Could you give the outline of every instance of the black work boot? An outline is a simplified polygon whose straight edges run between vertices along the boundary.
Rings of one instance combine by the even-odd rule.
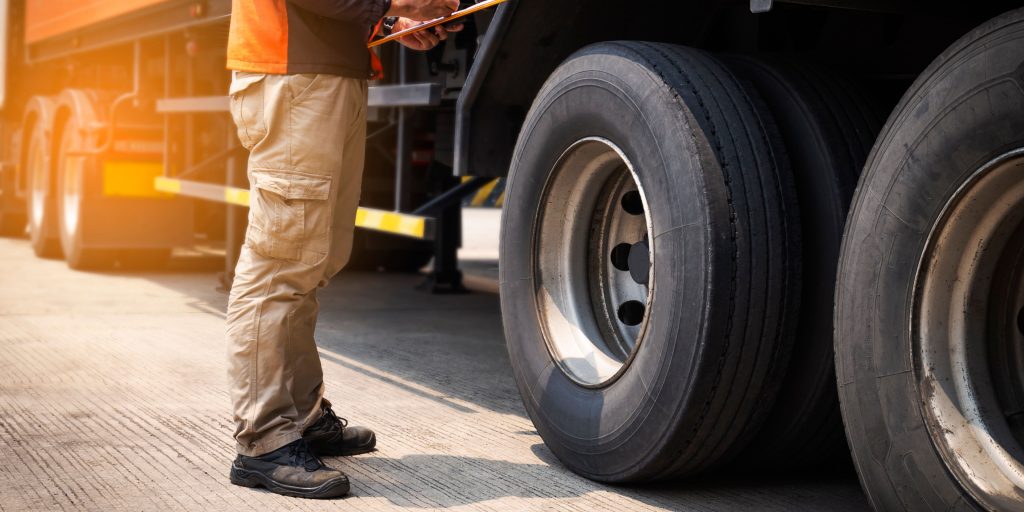
[[[303,437],[309,444],[314,453],[321,456],[338,456],[355,455],[369,452],[374,449],[376,441],[374,432],[368,428],[348,425],[347,419],[337,417],[329,405],[323,405],[323,414],[320,419],[304,431]]]
[[[233,484],[248,487],[263,487],[271,492],[287,496],[306,498],[333,498],[342,496],[348,493],[350,486],[347,476],[342,472],[324,465],[311,450],[303,438],[266,454],[254,457],[240,455],[235,459],[230,472],[230,479]]]

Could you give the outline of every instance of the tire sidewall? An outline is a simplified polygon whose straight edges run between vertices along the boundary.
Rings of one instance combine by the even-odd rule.
[[[712,383],[701,373],[704,343],[724,322],[711,318],[720,312],[711,307],[711,260],[726,251],[715,251],[714,227],[728,222],[728,212],[715,206],[724,204],[725,191],[706,182],[701,171],[715,166],[707,142],[689,134],[699,132],[688,111],[670,112],[663,106],[674,100],[668,90],[644,68],[624,58],[588,54],[584,51],[562,65],[541,91],[522,130],[510,172],[505,211],[501,234],[501,271],[502,311],[516,380],[531,418],[549,447],[574,470],[596,480],[625,481],[650,477],[616,455],[622,452],[654,457],[670,441],[664,425],[676,423],[692,398],[707,392]],[[630,162],[647,199],[654,235],[655,270],[648,324],[639,347],[625,371],[610,384],[600,388],[584,388],[568,378],[554,361],[546,344],[539,315],[535,277],[535,223],[547,181],[563,153],[577,141],[596,136],[615,143]]]
[[[29,185],[28,196],[26,202],[26,212],[30,243],[37,255],[44,256],[52,255],[54,249],[59,243],[55,214],[55,200],[52,193],[52,145],[47,143],[46,131],[42,120],[37,120],[33,125],[28,143],[26,145],[27,151],[25,156],[26,170],[33,157],[32,153],[37,145],[41,147],[43,172],[41,176],[33,169],[33,174],[27,177]],[[43,189],[42,222],[37,222],[33,213],[35,207],[35,190],[40,185]]]
[[[81,236],[83,219],[81,206],[83,198],[79,197],[76,228],[72,233],[66,224],[66,203],[64,199],[67,184],[68,174],[65,167],[68,163],[68,152],[81,148],[81,137],[75,135],[79,129],[76,118],[69,118],[61,131],[61,139],[57,140],[56,185],[56,192],[55,197],[58,231],[62,248],[68,264],[74,268],[81,258]],[[79,191],[84,193],[82,175],[74,177]]]
[[[100,158],[89,155],[78,155],[68,156],[67,152],[78,151],[90,147],[90,138],[82,135],[82,129],[76,117],[70,117],[62,130],[56,153],[59,157],[56,166],[56,193],[54,198],[57,230],[64,255],[70,268],[81,269],[104,266],[108,263],[107,258],[98,258],[100,250],[89,248],[85,236],[94,220],[92,217],[102,215],[97,202],[101,193],[102,174],[100,170]],[[79,195],[77,206],[77,222],[72,232],[66,224],[64,195],[69,177],[65,169],[68,158],[84,159],[81,163],[81,171],[69,179],[75,179]]]

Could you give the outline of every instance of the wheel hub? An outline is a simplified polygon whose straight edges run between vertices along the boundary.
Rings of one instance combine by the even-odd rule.
[[[918,270],[913,323],[917,376],[933,440],[946,463],[969,490],[976,478],[1007,497],[1024,490],[1024,287],[1024,150],[1008,153],[977,171],[951,198],[931,232]]]
[[[553,359],[567,376],[584,386],[597,387],[609,384],[626,368],[642,339],[649,315],[652,292],[650,285],[655,268],[652,247],[652,233],[646,201],[632,165],[617,146],[605,139],[589,138],[575,143],[562,156],[551,174],[542,199],[542,207],[535,222],[535,278],[538,291],[538,312],[545,330],[545,340]]]

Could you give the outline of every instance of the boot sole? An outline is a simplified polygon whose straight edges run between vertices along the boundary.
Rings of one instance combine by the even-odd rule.
[[[230,472],[230,481],[235,485],[251,488],[262,487],[273,493],[291,497],[311,499],[327,499],[345,496],[350,491],[350,482],[346,479],[338,479],[326,482],[318,487],[308,488],[287,485],[275,482],[261,473],[249,471],[233,466]]]

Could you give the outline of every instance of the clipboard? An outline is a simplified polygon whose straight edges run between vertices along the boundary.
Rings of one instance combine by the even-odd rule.
[[[372,48],[407,36],[455,20],[498,5],[508,0],[485,0],[467,8],[455,12],[450,15],[421,23],[421,24],[392,34],[383,38],[373,41],[368,44],[368,48]]]

